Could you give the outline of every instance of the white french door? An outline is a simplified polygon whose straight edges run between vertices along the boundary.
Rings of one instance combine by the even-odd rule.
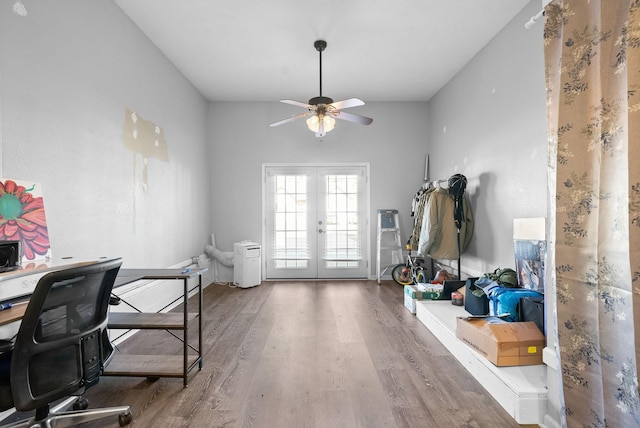
[[[305,166],[264,166],[265,185],[264,189],[265,241],[263,252],[265,259],[265,274],[267,279],[288,278],[304,279],[325,278],[368,278],[367,211],[368,192],[367,167],[362,165],[344,166]]]

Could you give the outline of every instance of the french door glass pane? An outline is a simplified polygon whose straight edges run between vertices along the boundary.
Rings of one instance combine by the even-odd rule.
[[[309,264],[309,243],[307,225],[308,206],[307,202],[308,184],[307,175],[279,175],[274,177],[275,183],[275,194],[273,256],[273,261],[276,268],[299,269],[306,269]]]
[[[326,269],[358,268],[361,261],[358,216],[358,175],[326,175],[325,180],[326,222],[324,265]]]

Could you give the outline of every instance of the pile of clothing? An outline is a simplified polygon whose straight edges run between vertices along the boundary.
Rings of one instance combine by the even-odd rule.
[[[448,185],[445,189],[437,182],[431,183],[416,193],[412,206],[412,214],[414,218],[414,229],[410,241],[411,249],[417,252],[418,257],[428,256],[434,259],[455,260],[467,247],[472,238],[474,224],[472,211],[468,197],[465,192],[467,180],[462,174],[455,174],[447,180]]]

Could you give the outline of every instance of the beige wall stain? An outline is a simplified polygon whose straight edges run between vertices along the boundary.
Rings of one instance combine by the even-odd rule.
[[[169,161],[167,145],[165,137],[162,128],[152,122],[141,117],[134,111],[126,107],[123,134],[123,141],[126,148],[134,153],[134,168],[137,166],[135,160],[135,155],[140,155],[142,158],[142,188],[145,193],[148,189],[148,163],[150,158],[154,158],[165,162]],[[135,169],[134,176],[137,176]]]

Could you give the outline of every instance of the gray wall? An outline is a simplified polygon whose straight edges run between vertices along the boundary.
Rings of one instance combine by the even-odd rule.
[[[421,184],[424,170],[424,158],[427,152],[427,103],[367,103],[364,107],[353,108],[353,113],[375,118],[369,127],[338,120],[336,128],[321,139],[317,139],[302,120],[271,128],[269,123],[297,114],[300,109],[279,103],[212,103],[209,115],[212,177],[212,230],[216,235],[217,247],[224,251],[233,250],[233,243],[245,239],[262,242],[262,175],[261,164],[266,163],[327,163],[366,162],[370,164],[370,197],[371,239],[375,245],[375,225],[377,209],[397,208],[408,214],[400,220],[406,235],[410,229],[408,211],[412,196]],[[375,248],[372,244],[371,261],[375,263]],[[371,266],[371,273],[375,272],[375,266]]]
[[[42,183],[53,257],[123,256],[125,266],[166,267],[202,253],[210,232],[210,177],[207,162],[207,102],[113,2],[100,0],[67,0],[24,2],[28,12],[24,18],[12,12],[13,0],[0,0],[0,177],[33,181]],[[123,130],[126,107],[161,127],[167,140],[168,160],[149,158],[145,179],[142,156],[124,148]]]
[[[435,179],[448,177],[455,173],[463,173],[468,179],[467,192],[471,200],[476,223],[473,240],[461,259],[462,274],[477,275],[502,267],[514,267],[513,222],[514,218],[547,217],[547,156],[546,113],[542,20],[528,30],[523,25],[542,8],[540,2],[535,0],[530,3],[430,101],[428,151],[430,156],[431,176]]]

